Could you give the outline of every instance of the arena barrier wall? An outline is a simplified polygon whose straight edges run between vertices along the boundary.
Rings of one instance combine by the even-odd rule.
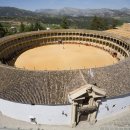
[[[112,99],[103,100],[101,104],[100,105],[97,116],[97,120],[100,120],[114,116],[117,116],[115,115],[119,114],[125,110],[128,110],[130,107],[130,95],[126,95],[128,96],[120,97],[122,96]]]
[[[35,118],[36,123],[35,121],[34,123],[40,124],[57,125],[71,125],[71,105],[59,105],[55,106],[39,105],[31,105],[16,103],[8,101],[1,99],[0,100],[0,110],[2,113],[2,115],[5,115],[12,118],[23,121],[30,122],[31,122],[31,118]]]

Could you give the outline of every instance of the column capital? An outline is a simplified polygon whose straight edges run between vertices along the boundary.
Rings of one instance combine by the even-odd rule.
[[[73,102],[73,106],[74,104],[75,106],[79,104],[77,102]]]

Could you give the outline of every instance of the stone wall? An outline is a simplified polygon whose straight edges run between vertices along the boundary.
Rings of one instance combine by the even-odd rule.
[[[55,106],[39,105],[34,105],[24,104],[16,103],[0,99],[0,104],[3,104],[1,105],[0,106],[0,110],[1,114],[14,119],[16,120],[23,121],[34,124],[36,123],[39,124],[58,125],[71,125],[71,105],[59,105]],[[31,122],[31,118],[35,118],[35,122]]]

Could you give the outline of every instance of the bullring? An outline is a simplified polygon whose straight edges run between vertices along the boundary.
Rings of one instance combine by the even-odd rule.
[[[83,30],[74,30],[68,29],[70,30],[53,30],[32,32],[14,35],[10,36],[0,39],[0,62],[1,60],[0,69],[0,98],[6,100],[19,103],[37,105],[68,105],[71,103],[67,97],[70,96],[77,92],[81,87],[81,91],[85,87],[90,99],[94,96],[89,95],[91,89],[95,94],[97,93],[99,94],[95,101],[99,100],[100,97],[113,98],[120,96],[125,95],[130,93],[130,79],[129,81],[130,73],[130,56],[129,58],[130,50],[130,40],[116,35],[112,35],[108,33],[104,32],[97,31]],[[69,70],[41,71],[32,71],[21,69],[14,67],[14,64],[18,56],[27,50],[36,47],[48,45],[53,44],[64,44],[62,43],[74,44],[72,43],[80,44],[84,44],[102,49],[108,52],[112,55],[116,54],[116,58],[118,59],[118,63],[105,67],[98,68]],[[73,101],[78,103],[77,99],[80,100],[77,96]],[[99,87],[100,92],[96,91]],[[93,85],[90,87],[89,85]]]

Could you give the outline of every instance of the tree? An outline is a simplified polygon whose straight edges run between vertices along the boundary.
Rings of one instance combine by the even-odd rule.
[[[69,25],[67,19],[65,17],[62,19],[61,26],[63,29],[68,29],[69,27]]]
[[[34,27],[34,31],[42,30],[46,30],[45,29],[41,24],[40,22],[35,22]]]
[[[112,19],[112,28],[115,28],[118,24],[118,20],[114,19]]]
[[[0,38],[5,36],[6,32],[4,28],[0,22]]]
[[[106,30],[108,28],[107,23],[107,21],[105,19],[95,16],[92,20],[91,24],[90,29],[95,30]]]
[[[20,32],[24,32],[25,30],[25,25],[21,22],[20,28]]]
[[[32,22],[29,27],[29,31],[34,31],[34,24]]]
[[[26,32],[34,31],[34,25],[35,24],[31,23],[27,25],[25,29]]]

